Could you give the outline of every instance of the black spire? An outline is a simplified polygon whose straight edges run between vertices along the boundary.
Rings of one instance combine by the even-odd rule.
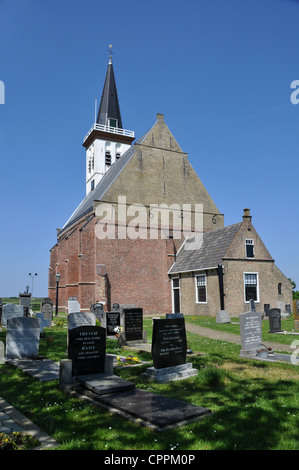
[[[112,127],[122,128],[122,123],[119,104],[114,74],[111,56],[110,57],[107,71],[103,90],[96,123],[105,125],[109,125]]]

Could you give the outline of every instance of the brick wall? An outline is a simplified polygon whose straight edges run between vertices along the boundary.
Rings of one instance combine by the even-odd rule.
[[[111,308],[112,303],[127,304],[134,304],[139,307],[143,308],[145,314],[164,314],[172,311],[170,281],[167,273],[174,260],[173,254],[180,246],[181,240],[166,239],[150,240],[131,239],[117,240],[105,239],[100,241],[95,235],[95,225],[98,219],[94,218],[83,229],[85,218],[60,239],[58,244],[53,247],[51,251],[49,283],[49,295],[55,304],[56,294],[55,272],[59,272],[61,276],[59,292],[59,309],[66,311],[68,298],[73,295],[79,300],[82,310],[89,310],[91,304],[95,302],[105,302],[106,308]]]

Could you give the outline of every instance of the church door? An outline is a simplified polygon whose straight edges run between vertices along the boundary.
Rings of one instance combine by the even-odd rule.
[[[180,313],[180,279],[178,278],[173,278],[172,281],[173,300],[173,313]]]

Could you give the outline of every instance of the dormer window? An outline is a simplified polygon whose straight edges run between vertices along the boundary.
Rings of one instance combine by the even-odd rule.
[[[253,258],[255,257],[254,252],[254,240],[250,239],[246,239],[245,242],[246,254],[246,258]]]

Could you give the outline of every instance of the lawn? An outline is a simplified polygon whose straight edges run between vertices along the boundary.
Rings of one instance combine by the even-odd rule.
[[[162,432],[156,432],[135,424],[105,410],[78,399],[73,398],[59,390],[57,381],[42,383],[10,365],[0,365],[0,396],[10,403],[52,437],[60,443],[60,450],[150,450],[154,451],[235,450],[299,450],[299,400],[298,389],[299,367],[290,364],[270,363],[239,358],[240,346],[227,342],[208,339],[187,332],[188,345],[193,351],[194,355],[187,358],[198,370],[198,376],[185,380],[162,384],[149,383],[140,373],[145,369],[144,365],[118,369],[114,372],[135,383],[138,388],[169,396],[211,409],[214,414],[199,421],[177,428]],[[47,329],[40,342],[40,354],[55,360],[65,359],[66,343],[66,328],[61,319],[57,326]],[[117,341],[107,339],[107,352],[124,355],[124,351],[117,348]],[[146,317],[144,323],[151,339],[152,320]],[[150,353],[137,354],[140,359],[151,360]],[[233,327],[238,335],[238,325],[221,325],[221,328]],[[285,336],[275,335],[276,343]],[[0,340],[5,341],[5,332],[1,332]],[[219,327],[212,318],[215,327]]]

